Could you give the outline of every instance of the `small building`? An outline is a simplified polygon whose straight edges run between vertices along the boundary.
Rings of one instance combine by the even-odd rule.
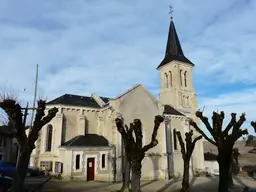
[[[205,172],[207,172],[211,174],[212,175],[219,175],[219,165],[217,161],[217,155],[214,154],[210,152],[206,152],[208,153],[204,153],[204,160]]]
[[[87,181],[100,180],[109,181],[113,180],[112,165],[113,162],[109,160],[112,159],[113,151],[114,148],[110,146],[108,140],[104,137],[100,135],[94,134],[87,134],[85,135],[81,135],[77,136],[62,144],[59,148],[61,156],[65,157],[62,162],[66,167],[65,171],[73,173],[72,176],[77,178],[81,177],[82,178],[87,178]]]
[[[16,162],[17,157],[18,147],[16,144],[16,140],[14,137],[13,133],[9,130],[7,126],[0,126],[0,161],[3,161]]]

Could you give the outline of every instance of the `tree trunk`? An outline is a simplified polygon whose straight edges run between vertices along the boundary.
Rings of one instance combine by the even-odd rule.
[[[219,187],[218,192],[228,192],[228,191],[232,177],[230,177],[230,158],[225,153],[224,155],[219,153],[218,161],[219,165]]]
[[[132,175],[131,184],[132,192],[141,192],[140,187],[141,170],[142,167],[141,162],[142,161],[137,160],[133,160],[131,163],[132,171]]]
[[[229,167],[229,177],[228,181],[229,187],[230,188],[234,186],[232,175],[233,175],[233,169],[235,168],[233,163],[233,159],[231,157],[231,159]]]
[[[127,157],[125,157],[124,166],[125,164],[124,170],[125,168],[123,178],[123,185],[121,189],[121,192],[129,192],[130,183],[130,179],[131,165],[131,161],[130,163],[127,159]]]
[[[184,159],[184,163],[183,176],[182,187],[181,192],[188,192],[189,190],[189,159]]]
[[[29,164],[30,156],[32,151],[26,151],[22,153],[20,153],[20,154],[16,171],[14,176],[14,180],[13,180],[11,188],[11,192],[18,192],[22,191],[24,182],[27,174],[28,164]]]

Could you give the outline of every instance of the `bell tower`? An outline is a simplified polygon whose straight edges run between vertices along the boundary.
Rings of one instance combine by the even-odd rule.
[[[192,112],[196,111],[198,107],[197,104],[197,100],[192,81],[192,70],[194,65],[184,54],[178,37],[172,17],[171,18],[170,25],[168,35],[166,49],[164,58],[157,68],[160,73],[161,83],[161,87],[159,96],[159,100],[161,104],[166,105],[170,105],[175,108],[186,114],[190,114]]]

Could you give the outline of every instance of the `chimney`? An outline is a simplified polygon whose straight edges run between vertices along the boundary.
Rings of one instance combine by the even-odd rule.
[[[91,96],[97,103],[97,104],[101,106],[99,107],[103,107],[106,103],[96,94],[94,92]]]

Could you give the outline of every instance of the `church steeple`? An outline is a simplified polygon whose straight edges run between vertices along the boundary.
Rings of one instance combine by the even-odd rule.
[[[187,59],[183,53],[183,51],[177,34],[173,20],[171,15],[171,18],[169,30],[167,42],[165,56],[164,58],[160,64],[157,68],[157,69],[166,64],[174,60],[184,62],[194,66],[194,64],[188,59]]]

